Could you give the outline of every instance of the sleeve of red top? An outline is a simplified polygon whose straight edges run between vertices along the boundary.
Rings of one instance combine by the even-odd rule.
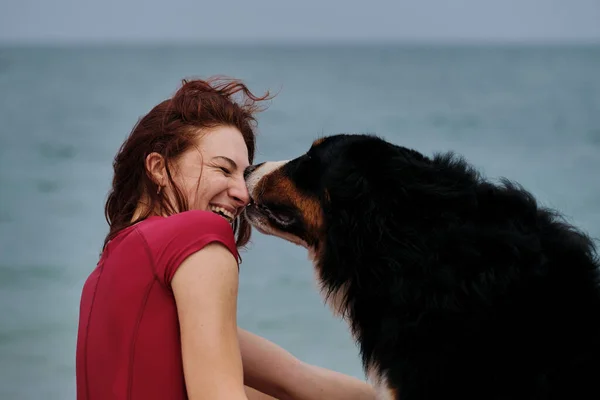
[[[155,272],[158,277],[168,288],[177,269],[186,258],[205,247],[209,243],[218,242],[226,246],[237,261],[238,254],[232,227],[224,218],[211,212],[195,210],[173,215],[157,221],[144,232],[153,254]]]

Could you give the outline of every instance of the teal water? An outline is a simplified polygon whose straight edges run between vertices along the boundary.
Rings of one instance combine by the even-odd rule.
[[[111,180],[111,159],[139,116],[176,89],[182,77],[224,74],[244,79],[257,93],[269,89],[278,93],[268,110],[259,116],[258,161],[289,158],[304,152],[316,136],[340,132],[370,132],[429,154],[450,149],[465,156],[492,178],[504,176],[522,183],[544,203],[562,210],[572,222],[600,238],[600,47],[405,47],[383,46],[305,47],[170,47],[0,48],[0,399],[70,399],[75,397],[74,357],[79,299],[82,283],[94,266],[107,228],[103,215],[103,203]],[[305,251],[291,244],[255,233],[251,247],[243,253],[239,303],[239,325],[273,340],[303,360],[363,378],[356,348],[344,324],[333,317],[319,298]]]

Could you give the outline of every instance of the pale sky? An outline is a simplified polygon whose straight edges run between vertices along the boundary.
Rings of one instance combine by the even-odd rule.
[[[160,0],[0,0],[0,42],[111,42],[180,41],[203,42],[228,41],[265,41],[276,42],[295,41],[354,40],[371,41],[385,40],[394,41],[571,41],[600,42],[600,0],[345,0],[330,1],[326,0]]]

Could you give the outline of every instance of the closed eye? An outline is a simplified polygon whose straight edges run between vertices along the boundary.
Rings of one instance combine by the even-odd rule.
[[[212,158],[213,161],[219,160],[218,162],[213,164],[216,167],[221,170],[224,174],[229,175],[231,175],[233,170],[234,171],[238,170],[238,167],[236,163],[231,159],[227,157],[223,156],[217,156]],[[228,167],[221,166],[224,161],[228,166]]]

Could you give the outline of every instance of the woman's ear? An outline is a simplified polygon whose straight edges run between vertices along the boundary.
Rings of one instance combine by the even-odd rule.
[[[167,176],[165,161],[164,157],[156,152],[152,152],[147,156],[145,160],[145,164],[146,170],[152,180],[160,187],[165,187],[168,181]]]

